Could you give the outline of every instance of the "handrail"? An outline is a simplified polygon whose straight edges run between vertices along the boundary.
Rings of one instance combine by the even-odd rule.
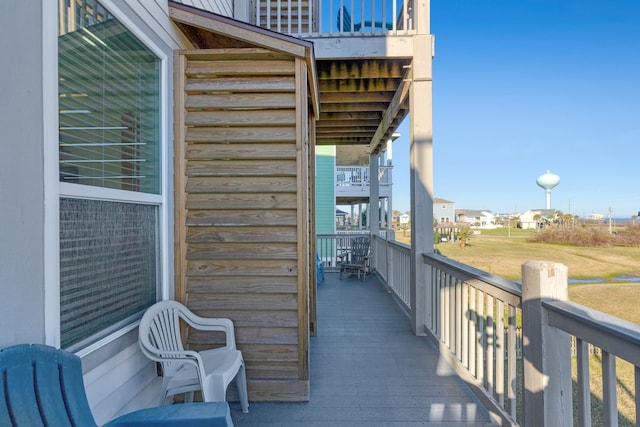
[[[606,314],[570,301],[547,300],[542,302],[542,306],[547,309],[548,323],[552,326],[593,345],[608,353],[616,355],[635,365],[640,367],[640,325]]]
[[[476,288],[485,292],[493,292],[495,296],[500,298],[520,309],[522,290],[521,285],[516,282],[510,281],[501,277],[459,262],[435,253],[422,254],[425,262],[443,271],[444,273],[454,275],[462,280],[472,282]]]

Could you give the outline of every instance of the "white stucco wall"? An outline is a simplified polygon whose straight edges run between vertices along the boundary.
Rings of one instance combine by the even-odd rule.
[[[2,152],[0,161],[0,347],[21,342],[45,342],[45,316],[44,312],[45,292],[43,284],[45,280],[44,228],[45,218],[45,177],[44,164],[44,143],[46,131],[43,122],[43,34],[47,29],[43,22],[43,4],[39,1],[1,2],[0,7],[0,65],[0,137]]]

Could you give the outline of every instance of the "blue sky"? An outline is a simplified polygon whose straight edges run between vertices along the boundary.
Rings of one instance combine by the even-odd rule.
[[[454,201],[457,209],[486,209],[498,214],[545,207],[545,191],[536,185],[536,178],[548,170],[560,176],[560,183],[551,193],[551,208],[583,217],[592,213],[608,214],[610,209],[614,218],[629,218],[640,211],[640,0],[616,0],[608,2],[589,0],[431,0],[431,31],[437,39],[433,66],[434,196]],[[402,135],[393,148],[394,176],[393,210],[410,210],[409,179],[409,130],[408,117],[399,129]]]

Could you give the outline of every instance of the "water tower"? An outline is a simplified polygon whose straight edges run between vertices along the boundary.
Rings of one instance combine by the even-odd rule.
[[[546,209],[551,209],[551,190],[560,183],[560,178],[557,174],[550,173],[548,169],[546,173],[538,177],[536,181],[537,185],[545,189],[546,199]]]

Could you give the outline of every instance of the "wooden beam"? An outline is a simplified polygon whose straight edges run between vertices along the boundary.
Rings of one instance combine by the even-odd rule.
[[[355,102],[351,104],[339,104],[335,103],[327,104],[322,104],[323,112],[343,112],[356,111],[360,112],[365,111],[377,111],[382,112],[387,109],[387,103],[361,103]]]
[[[361,79],[324,79],[319,82],[320,93],[337,92],[341,93],[346,92],[375,91],[395,91],[400,82],[401,78],[379,78],[377,79],[369,79],[365,80]]]
[[[340,92],[321,93],[323,106],[328,104],[335,103],[341,104],[348,103],[388,103],[392,101],[395,92],[371,91],[364,91],[360,92],[346,92],[338,93]]]
[[[386,143],[386,141],[382,139],[386,136],[391,125],[396,118],[402,107],[407,101],[411,84],[410,84],[412,77],[412,68],[408,67],[405,72],[405,76],[388,108],[383,115],[383,118],[377,130],[370,143],[370,152],[373,153],[380,151],[380,145]]]
[[[391,78],[402,79],[405,73],[403,67],[407,61],[393,61],[371,60],[362,59],[358,61],[331,61],[327,63],[318,62],[318,67],[319,81],[341,79],[389,79]]]
[[[187,66],[187,59],[177,52],[174,56],[174,104],[177,108],[174,108],[174,195],[175,199],[174,206],[174,249],[175,255],[174,270],[174,287],[175,299],[181,302],[186,302],[186,285],[185,281],[186,271],[186,213],[184,208],[185,204],[185,181],[186,157],[184,140],[186,127],[184,122],[185,118],[185,99],[184,85],[185,81],[184,72]],[[163,294],[163,299],[169,296]]]

